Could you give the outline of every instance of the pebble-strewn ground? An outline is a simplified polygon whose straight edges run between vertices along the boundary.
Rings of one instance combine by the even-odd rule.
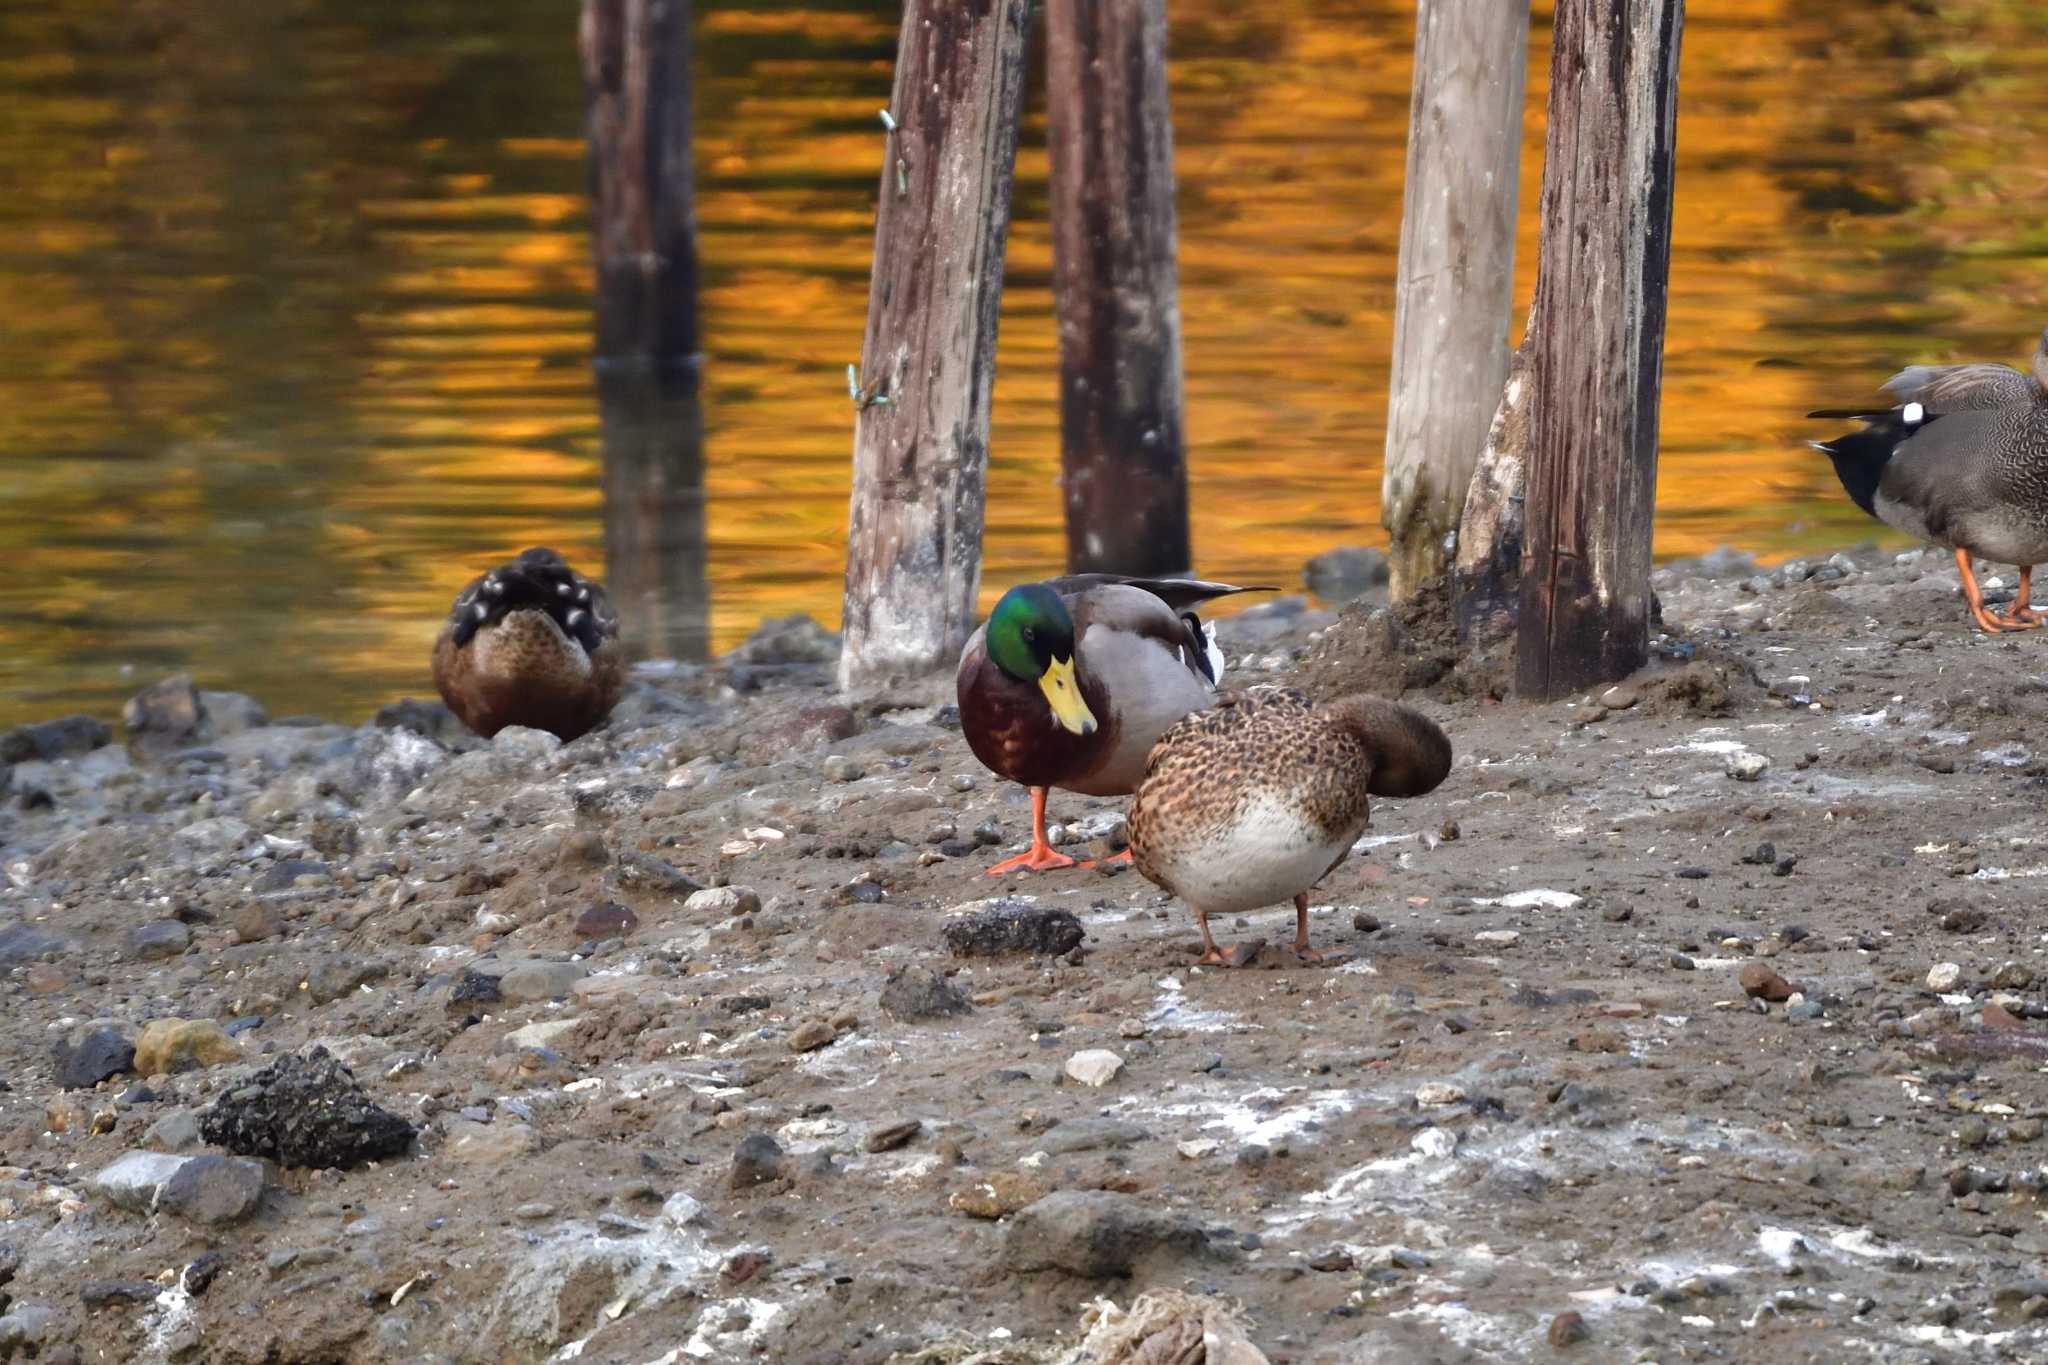
[[[136,707],[141,730],[66,721],[0,736],[0,1160],[0,1356],[47,1361],[1040,1361],[1060,1358],[1091,1300],[1169,1286],[1240,1303],[1250,1339],[1274,1361],[2015,1361],[2048,1359],[2047,1090],[2048,639],[1971,631],[1942,558],[1869,554],[1752,578],[1732,556],[1659,574],[1667,636],[1653,672],[1599,697],[1541,706],[1491,701],[1465,673],[1424,667],[1410,696],[1451,732],[1459,760],[1436,794],[1378,806],[1366,846],[1317,892],[1314,936],[1355,956],[1338,968],[1295,964],[1286,906],[1217,929],[1274,946],[1246,971],[1194,970],[1191,918],[1134,873],[1075,871],[991,882],[980,870],[1026,835],[1028,806],[976,765],[935,691],[896,711],[849,710],[826,688],[828,637],[784,623],[718,666],[652,679],[600,733],[568,746],[527,731],[478,744],[422,705],[356,728],[265,720],[246,698],[160,689]],[[1224,634],[1244,682],[1400,678],[1419,642],[1388,621],[1279,607],[1234,620]],[[419,1127],[411,1152],[336,1171],[251,1163],[205,1141],[302,1124],[278,1141],[375,1145],[377,1106]],[[1121,803],[1055,795],[1070,838],[1115,842]]]

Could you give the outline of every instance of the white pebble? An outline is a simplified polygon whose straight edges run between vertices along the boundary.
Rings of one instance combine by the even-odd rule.
[[[1956,963],[1945,962],[1934,965],[1929,971],[1926,978],[1928,988],[1939,993],[1952,992],[1959,984],[1962,977],[1962,968]]]
[[[1076,1053],[1067,1060],[1064,1070],[1068,1077],[1083,1084],[1098,1088],[1107,1084],[1120,1072],[1124,1065],[1123,1059],[1113,1052],[1100,1048]]]

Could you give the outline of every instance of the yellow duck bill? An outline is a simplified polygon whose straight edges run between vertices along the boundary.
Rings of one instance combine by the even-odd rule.
[[[1098,722],[1081,696],[1073,660],[1053,658],[1041,676],[1039,685],[1058,723],[1065,729],[1077,735],[1088,735],[1097,731]]]

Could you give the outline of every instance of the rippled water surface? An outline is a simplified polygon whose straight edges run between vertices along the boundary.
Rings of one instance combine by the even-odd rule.
[[[0,723],[112,702],[168,670],[257,693],[277,711],[357,717],[391,696],[427,691],[425,651],[453,592],[485,562],[537,541],[601,567],[600,425],[591,376],[582,103],[570,0],[0,0],[0,708]],[[1859,539],[1871,530],[1801,444],[1806,408],[1856,397],[1899,363],[1959,356],[2018,360],[2048,313],[2048,175],[2035,141],[2048,116],[2048,10],[2011,0],[1827,6],[1694,0],[1686,27],[1657,551],[1666,558],[1730,541],[1771,555]],[[1375,542],[1412,35],[1410,6],[1357,0],[1176,0],[1171,9],[1190,446],[1199,568],[1212,577],[1293,582],[1305,557],[1337,543]],[[897,9],[890,4],[699,3],[698,169],[707,364],[704,405],[710,620],[720,648],[772,613],[838,614],[851,431],[843,368],[858,352]],[[1057,431],[1042,89],[1033,85],[1006,288],[988,511],[986,591],[1058,568]],[[1531,291],[1548,17],[1537,15],[1519,263],[1521,307]]]

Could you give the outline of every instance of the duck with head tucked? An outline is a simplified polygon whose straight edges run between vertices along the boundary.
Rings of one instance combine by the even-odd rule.
[[[1319,705],[1295,689],[1261,688],[1223,695],[1212,708],[1190,714],[1168,730],[1156,745],[1128,813],[1129,834],[1136,867],[1145,877],[1188,903],[1195,914],[1205,950],[1199,964],[1235,967],[1250,959],[1242,950],[1221,951],[1210,935],[1208,916],[1249,911],[1292,899],[1296,911],[1295,955],[1308,962],[1326,958],[1309,944],[1307,892],[1341,864],[1369,822],[1369,796],[1412,798],[1437,788],[1452,766],[1452,745],[1437,724],[1409,707],[1377,697],[1359,696]]]
[[[2048,619],[2030,607],[2032,566],[2048,559],[2048,332],[2043,333],[2028,373],[2000,364],[1914,365],[1884,383],[1897,404],[1818,410],[1809,417],[1861,419],[1862,429],[1831,441],[1809,443],[1829,456],[1843,488],[1863,511],[1890,526],[1954,551],[1970,615],[1986,634],[2035,629]],[[2011,609],[2001,615],[1988,611],[1974,573],[1973,556],[2019,567],[2018,592]]]
[[[434,678],[443,700],[463,723],[485,739],[512,724],[546,730],[567,742],[587,732],[607,716],[623,691],[627,667],[619,643],[619,621],[601,584],[575,572],[554,550],[537,547],[471,581],[457,597],[432,653]]]
[[[1048,788],[1101,796],[1128,794],[1140,780],[1152,745],[1177,719],[1212,703],[1224,660],[1194,608],[1214,599],[1245,591],[1271,591],[1192,579],[1149,579],[1085,573],[1012,587],[964,649],[955,684],[963,732],[976,758],[992,771],[1031,789],[1033,837],[1029,851],[987,869],[990,875],[1021,869],[1040,871],[1075,866],[1074,860],[1053,850],[1047,838],[1045,815]]]

